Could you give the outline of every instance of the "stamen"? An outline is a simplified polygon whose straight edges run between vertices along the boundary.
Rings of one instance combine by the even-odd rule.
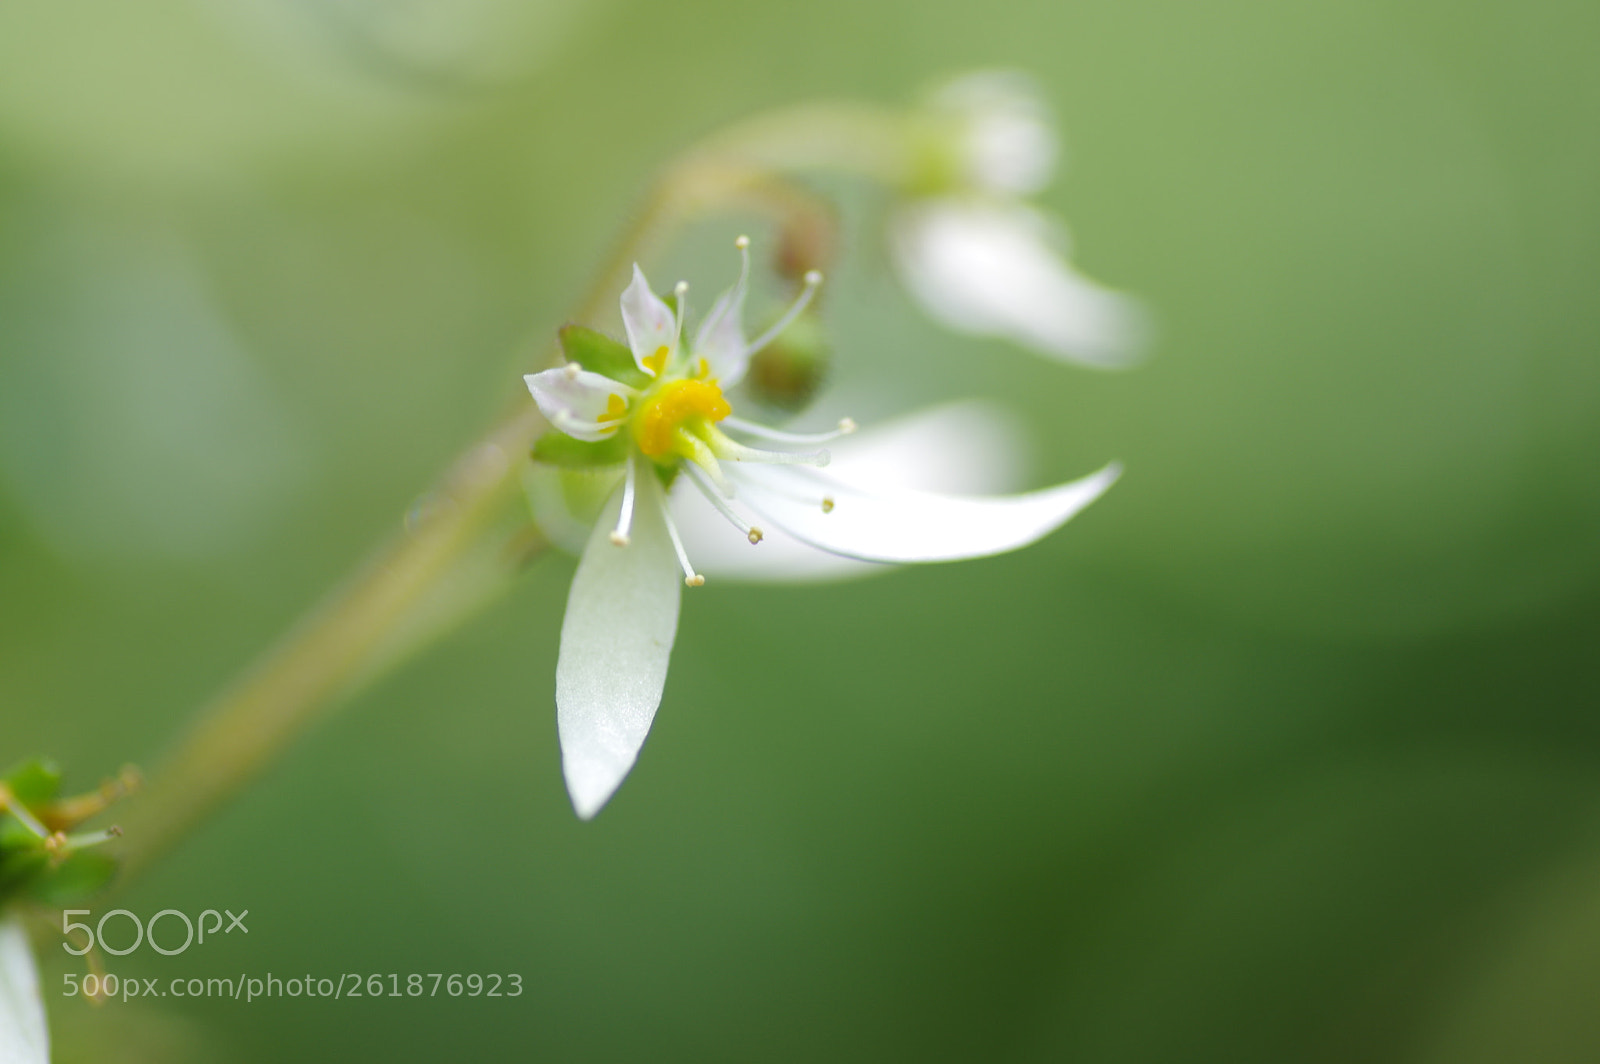
[[[674,351],[680,349],[683,327],[686,311],[686,296],[689,286],[687,282],[681,280],[674,286],[675,301],[676,305]]]
[[[631,541],[629,535],[634,510],[636,487],[635,460],[630,456],[625,465],[625,477],[618,524],[610,534],[610,542],[619,547],[627,547]]]
[[[699,467],[692,464],[685,464],[682,468],[687,472],[696,486],[713,506],[728,520],[743,533],[752,545],[759,543],[764,537],[762,530],[744,521],[732,508],[722,494]]]
[[[733,440],[709,424],[702,430],[704,438],[711,452],[722,459],[766,464],[824,466],[829,464],[831,457],[826,449],[810,452],[785,452],[748,447]]]
[[[778,442],[801,444],[827,442],[856,431],[857,425],[851,418],[845,418],[840,421],[836,430],[830,432],[814,433],[791,433],[771,428],[730,416],[722,420],[718,425],[749,435]]]
[[[741,252],[741,268],[739,277],[728,299],[720,304],[717,312],[702,325],[702,335],[709,334],[727,313],[737,313],[742,304],[748,284],[750,270],[749,237],[741,234],[735,241],[735,247]]]
[[[8,811],[14,817],[31,833],[39,838],[48,840],[52,835],[31,813],[5,784],[0,784],[0,810]]]
[[[609,421],[601,420],[594,423],[585,422],[564,412],[558,412],[549,419],[554,427],[577,438],[582,438],[580,434],[598,430],[604,433],[613,431],[625,422],[621,419]]]
[[[700,587],[706,582],[704,576],[696,572],[688,558],[678,531],[670,515],[669,509],[664,498],[659,501],[661,515],[681,568],[685,575],[685,585],[689,587]]]
[[[805,285],[803,291],[796,301],[775,324],[755,340],[748,344],[745,352],[746,356],[752,355],[764,348],[780,335],[810,303],[822,281],[822,275],[818,270],[807,271],[804,279]]]

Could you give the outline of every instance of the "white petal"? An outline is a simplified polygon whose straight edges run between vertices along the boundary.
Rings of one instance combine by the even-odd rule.
[[[964,401],[938,406],[869,428],[830,444],[832,456],[829,472],[845,471],[852,483],[869,484],[877,491],[913,489],[922,491],[990,494],[1014,489],[1025,472],[1024,446],[1010,418],[992,403]],[[889,571],[887,566],[846,557],[807,545],[769,522],[763,524],[765,539],[753,547],[688,484],[679,482],[668,502],[690,557],[707,580],[773,583],[818,582],[853,578]]]
[[[692,354],[706,359],[710,368],[710,376],[718,381],[723,388],[730,388],[739,382],[745,374],[748,363],[748,348],[742,325],[744,291],[735,288],[719,297],[696,334]]]
[[[0,1060],[10,1064],[47,1064],[49,1057],[49,1039],[37,970],[28,938],[19,919],[13,916],[0,921]]]
[[[592,818],[610,798],[634,764],[660,702],[678,617],[682,579],[662,516],[660,486],[652,474],[638,477],[638,496],[629,546],[617,547],[609,538],[620,512],[621,488],[614,493],[589,540],[572,583],[562,631],[556,678],[558,725],[565,779],[577,815]]]
[[[616,395],[626,400],[632,390],[598,373],[585,370],[575,370],[570,366],[546,370],[536,374],[524,375],[525,382],[541,411],[554,427],[577,439],[593,442],[609,437],[617,431],[617,423],[606,421],[605,416],[611,396]]]
[[[635,264],[633,270],[633,279],[621,297],[621,312],[631,351],[641,371],[655,375],[645,364],[645,359],[653,357],[663,347],[667,347],[669,364],[676,353],[677,333],[676,319],[670,307],[653,292],[639,267]]]
[[[1149,330],[1139,304],[1080,275],[1055,248],[1066,245],[1060,226],[1025,206],[943,198],[901,208],[893,220],[891,238],[895,259],[905,284],[932,317],[951,328],[969,333],[1007,337],[1045,355],[1098,367],[1123,366],[1139,356]]]
[[[1053,531],[1102,494],[1121,473],[1114,463],[1085,479],[1022,495],[991,497],[960,496],[908,490],[882,490],[876,485],[848,480],[846,469],[820,471],[798,466],[756,466],[728,464],[742,503],[800,540],[829,551],[864,560],[895,562],[935,562],[987,556],[1023,547]],[[825,495],[834,503],[827,513],[819,502]]]
[[[989,70],[970,74],[947,84],[932,96],[931,105],[964,127],[963,159],[970,183],[987,192],[1017,195],[1038,191],[1048,183],[1060,150],[1049,109],[1035,80],[1017,70]]]

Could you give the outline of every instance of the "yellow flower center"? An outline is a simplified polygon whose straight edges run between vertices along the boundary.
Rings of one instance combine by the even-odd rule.
[[[678,379],[664,384],[646,397],[630,420],[630,427],[641,452],[654,459],[681,448],[679,434],[686,424],[698,420],[717,422],[731,415],[731,407],[714,381],[695,379]]]

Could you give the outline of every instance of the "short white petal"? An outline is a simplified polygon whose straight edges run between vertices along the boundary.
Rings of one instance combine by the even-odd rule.
[[[736,289],[723,294],[715,303],[696,334],[693,349],[694,356],[706,359],[710,369],[710,376],[719,381],[723,388],[730,388],[744,377],[748,363],[748,348],[742,325],[743,297]]]
[[[625,399],[631,390],[607,377],[587,370],[574,370],[571,366],[549,369],[536,374],[524,375],[525,382],[542,413],[553,426],[577,439],[593,442],[606,438],[615,433],[617,426],[614,422],[607,423],[605,416],[612,395]]]
[[[663,345],[672,354],[676,354],[677,330],[675,317],[670,307],[654,293],[639,267],[635,264],[633,270],[633,279],[621,297],[621,312],[630,348],[636,363],[642,371],[649,373],[644,360],[653,356]]]
[[[49,1038],[37,970],[28,937],[18,918],[13,916],[0,921],[0,1060],[10,1064],[47,1064],[49,1057]]]
[[[1087,478],[1043,490],[1019,495],[992,497],[963,496],[904,490],[881,490],[875,485],[851,481],[847,468],[825,472],[797,466],[736,466],[728,470],[745,505],[800,540],[829,551],[864,560],[911,563],[958,560],[1001,553],[1030,544],[1053,531],[1101,495],[1121,473],[1114,463]],[[818,502],[825,495],[834,502],[827,513]]]
[[[638,477],[638,496],[629,545],[621,548],[609,540],[621,506],[621,488],[614,493],[589,540],[573,580],[563,625],[556,677],[556,697],[564,776],[575,810],[582,819],[592,818],[614,793],[635,762],[661,700],[678,617],[682,579],[662,516],[660,487],[652,474]]]
[[[1131,363],[1147,344],[1148,324],[1138,302],[1095,283],[1074,270],[1057,249],[1065,246],[1065,234],[1057,224],[1025,206],[956,199],[938,199],[902,207],[893,218],[891,236],[895,260],[906,286],[930,316],[953,329],[974,334],[1004,336],[1050,357],[1097,367],[1115,367]]]

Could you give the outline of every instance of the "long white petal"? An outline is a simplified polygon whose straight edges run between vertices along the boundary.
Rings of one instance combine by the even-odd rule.
[[[654,377],[676,353],[677,337],[676,319],[670,307],[654,293],[640,268],[635,264],[633,270],[633,279],[621,297],[621,312],[631,351],[640,369]],[[646,359],[655,359],[663,347],[668,351],[668,358],[655,368],[646,364]]]
[[[639,477],[637,507],[628,547],[618,547],[609,540],[620,510],[621,487],[613,494],[589,539],[572,584],[562,630],[556,678],[558,725],[565,779],[577,815],[592,818],[610,798],[634,764],[660,702],[678,618],[682,580],[662,516],[660,487],[653,475]]]
[[[908,289],[932,318],[957,331],[1010,338],[1044,355],[1106,369],[1129,364],[1142,352],[1150,329],[1138,302],[1101,286],[1074,270],[1058,249],[1065,246],[1065,235],[1059,224],[1022,205],[947,198],[904,207],[893,217],[891,239],[895,261]]]
[[[49,1057],[49,1039],[37,970],[28,938],[18,918],[13,916],[0,921],[0,1060],[10,1064],[47,1064]]]
[[[554,427],[578,439],[593,442],[606,438],[617,431],[617,421],[605,418],[612,395],[625,400],[632,390],[600,374],[568,366],[546,370],[536,374],[524,375],[525,382],[541,411]]]
[[[913,490],[991,495],[1015,489],[1025,474],[1025,447],[1010,418],[997,405],[970,399],[941,405],[870,427],[831,444],[830,473],[843,473],[852,483],[872,485],[874,491]],[[714,584],[724,580],[770,583],[816,582],[854,578],[889,571],[887,566],[846,557],[807,545],[769,522],[764,525],[765,539],[753,547],[688,484],[674,489],[668,504],[696,567]],[[846,402],[841,409],[856,409]]]
[[[730,465],[728,473],[745,505],[797,538],[824,550],[863,560],[907,563],[947,561],[997,554],[1025,546],[1049,534],[1101,495],[1121,473],[1115,463],[1088,477],[1048,489],[1019,495],[994,497],[959,496],[917,491],[885,491],[807,467]],[[825,508],[820,502],[826,497],[832,504]]]

